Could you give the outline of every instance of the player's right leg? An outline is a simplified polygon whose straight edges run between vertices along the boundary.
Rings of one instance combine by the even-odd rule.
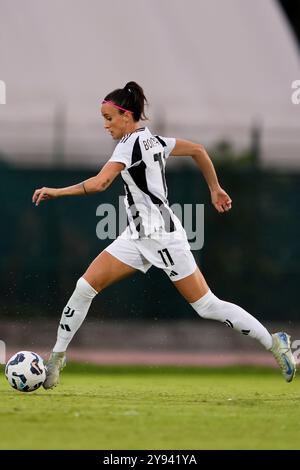
[[[282,371],[283,376],[287,382],[291,382],[295,376],[296,372],[296,361],[293,355],[291,350],[290,337],[287,333],[283,332],[279,332],[272,334],[272,346],[271,351]]]
[[[133,267],[128,265],[106,251],[103,251],[91,264],[82,277],[78,281],[75,289],[66,306],[63,311],[57,334],[57,340],[52,353],[46,365],[47,370],[46,379],[43,385],[46,389],[52,388],[58,384],[60,370],[65,366],[66,360],[66,350],[73,337],[83,322],[87,314],[93,298],[102,290],[112,284],[132,274],[137,270]]]

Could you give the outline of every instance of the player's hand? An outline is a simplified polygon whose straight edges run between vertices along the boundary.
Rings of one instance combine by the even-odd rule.
[[[216,209],[219,213],[223,213],[228,211],[231,209],[232,205],[232,201],[228,194],[220,187],[218,189],[211,191],[211,197],[212,203]]]
[[[58,197],[58,190],[57,188],[53,188],[43,187],[44,188],[36,189],[32,197],[32,202],[37,206],[39,205],[41,201],[45,200],[54,199]]]

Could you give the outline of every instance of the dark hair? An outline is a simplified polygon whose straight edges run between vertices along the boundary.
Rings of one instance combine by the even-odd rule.
[[[135,121],[146,120],[147,118],[144,111],[145,104],[148,104],[147,100],[142,89],[136,82],[132,81],[127,83],[123,89],[117,89],[108,94],[105,98],[106,101],[111,101],[115,104],[129,111],[132,111],[133,115]],[[120,113],[124,113],[125,111],[119,110]]]

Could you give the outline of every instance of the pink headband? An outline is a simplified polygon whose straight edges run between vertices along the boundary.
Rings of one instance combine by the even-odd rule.
[[[114,107],[120,110],[127,112],[133,113],[133,112],[117,105],[111,101],[104,100],[103,99],[102,104],[109,104]]]

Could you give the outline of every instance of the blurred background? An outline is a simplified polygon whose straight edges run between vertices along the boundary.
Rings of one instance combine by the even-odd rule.
[[[46,353],[52,349],[61,312],[72,292],[76,282],[96,255],[111,242],[96,237],[97,207],[104,202],[118,206],[123,187],[120,179],[98,196],[51,201],[37,208],[31,204],[32,191],[42,186],[69,186],[94,175],[111,155],[115,144],[105,132],[99,110],[101,101],[107,93],[133,79],[142,85],[149,102],[149,128],[161,135],[190,139],[205,145],[216,166],[221,183],[233,198],[233,210],[226,216],[219,216],[211,206],[205,182],[189,158],[168,160],[169,203],[205,204],[205,240],[203,249],[193,252],[212,290],[218,297],[240,304],[272,330],[284,328],[296,339],[300,337],[299,309],[297,296],[300,279],[300,189],[300,92],[291,87],[300,77],[300,3],[290,0],[172,0],[137,0],[102,2],[98,0],[14,0],[0,0],[0,78],[6,85],[6,104],[0,104],[0,147],[1,239],[0,252],[0,336],[11,353],[21,348]],[[70,355],[73,359],[103,363],[194,364],[273,363],[273,359],[252,340],[214,323],[201,320],[179,295],[164,274],[153,267],[146,276],[140,274],[109,288],[96,298],[85,322],[71,344]]]

